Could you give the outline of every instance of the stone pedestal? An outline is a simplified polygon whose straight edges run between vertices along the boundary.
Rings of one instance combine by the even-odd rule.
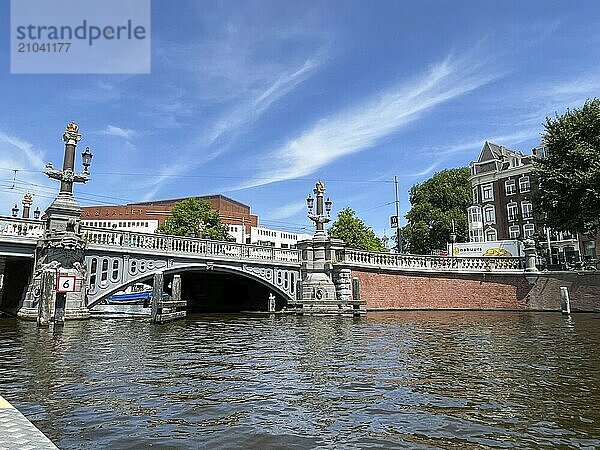
[[[311,240],[299,242],[298,247],[302,253],[302,279],[300,283],[299,296],[297,303],[289,306],[298,314],[307,315],[356,315],[360,313],[352,303],[350,269],[334,270],[335,251],[344,247],[341,240],[328,238],[323,234],[318,234]]]

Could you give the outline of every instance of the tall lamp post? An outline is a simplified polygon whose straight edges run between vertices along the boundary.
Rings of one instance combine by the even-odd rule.
[[[319,236],[324,235],[324,224],[330,222],[330,215],[332,203],[328,197],[326,201],[323,200],[324,196],[325,188],[323,181],[318,181],[313,190],[314,195],[315,193],[315,198],[314,198],[309,194],[306,200],[308,209],[308,218],[315,223],[315,236]],[[315,199],[316,199],[316,214],[313,214],[313,208]]]
[[[22,218],[27,219],[29,218],[30,209],[32,204],[33,204],[33,198],[32,194],[28,193],[26,193],[23,198],[22,201],[23,209]]]
[[[89,179],[89,169],[93,155],[87,147],[81,155],[83,172],[75,172],[75,157],[77,144],[81,139],[78,126],[74,121],[67,125],[62,137],[65,144],[62,169],[55,169],[51,162],[46,165],[44,172],[48,177],[60,181],[60,189],[57,196],[44,213],[46,230],[36,249],[36,265],[24,299],[17,315],[22,318],[36,319],[40,325],[46,325],[52,322],[61,322],[67,319],[81,319],[91,317],[87,305],[87,286],[89,279],[85,263],[85,251],[86,243],[79,228],[82,211],[73,194],[73,183],[86,183]],[[40,212],[38,208],[34,213],[35,218],[40,217]]]

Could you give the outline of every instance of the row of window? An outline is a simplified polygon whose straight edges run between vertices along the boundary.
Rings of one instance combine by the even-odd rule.
[[[497,230],[493,228],[489,228],[484,231],[480,229],[473,229],[469,231],[470,237],[470,242],[475,242],[494,241],[498,240]],[[513,225],[508,228],[509,239],[517,239],[521,237],[521,228],[517,225]],[[534,235],[535,231],[535,224],[524,224],[522,228],[523,228],[523,238],[528,238]]]
[[[496,223],[495,208],[493,205],[487,205],[482,208],[475,206],[468,208],[468,218],[470,223],[473,224],[482,222],[482,209],[483,211],[483,222],[486,224],[491,224]],[[522,201],[521,206],[522,217],[524,220],[533,219],[533,214],[532,203],[529,201]],[[507,215],[509,221],[514,221],[518,219],[518,205],[515,201],[507,204]]]
[[[105,228],[111,228],[117,226],[120,228],[141,227],[148,227],[150,222],[144,221],[134,221],[116,222],[108,221],[110,222],[102,221],[83,221],[84,224],[94,227]]]
[[[493,183],[489,183],[487,184],[481,185],[481,197],[484,202],[494,200]],[[525,175],[519,178],[519,191],[522,193],[529,192],[531,188],[529,176]],[[516,180],[512,179],[505,180],[505,192],[507,196],[515,194],[517,192],[516,187]],[[479,191],[478,187],[473,187],[473,203],[475,204],[479,203]]]

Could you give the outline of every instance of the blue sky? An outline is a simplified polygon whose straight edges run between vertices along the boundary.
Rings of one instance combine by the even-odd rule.
[[[578,105],[600,93],[600,6],[597,1],[463,1],[456,2],[352,1],[152,1],[152,71],[146,75],[10,75],[9,34],[2,34],[0,71],[0,204],[6,216],[27,190],[35,194],[35,205],[46,208],[59,186],[40,172],[47,161],[60,166],[63,152],[62,133],[70,119],[78,122],[83,138],[79,148],[92,147],[92,182],[75,187],[81,205],[117,203],[205,194],[222,193],[250,205],[265,226],[297,230],[310,227],[304,201],[317,179],[324,179],[335,212],[350,205],[377,233],[390,235],[389,218],[394,212],[394,175],[399,176],[402,215],[408,208],[408,188],[445,168],[466,166],[476,158],[485,140],[526,152],[539,143],[545,117]],[[3,1],[0,26],[9,29],[9,2]]]

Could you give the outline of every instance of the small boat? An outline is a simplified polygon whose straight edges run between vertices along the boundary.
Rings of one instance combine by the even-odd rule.
[[[140,285],[134,285],[121,292],[111,295],[106,300],[108,304],[117,305],[115,304],[124,305],[147,305],[151,302],[153,295],[152,287],[142,284]]]

